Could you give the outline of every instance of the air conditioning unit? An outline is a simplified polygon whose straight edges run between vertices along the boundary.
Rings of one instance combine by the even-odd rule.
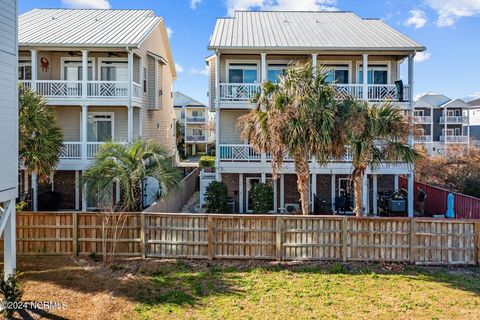
[[[300,204],[285,204],[285,210],[287,214],[293,214],[299,211],[300,209]]]

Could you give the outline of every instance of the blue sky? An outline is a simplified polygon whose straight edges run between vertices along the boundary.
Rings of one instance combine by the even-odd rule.
[[[352,11],[364,18],[381,18],[389,24],[427,47],[427,52],[420,56],[415,67],[416,94],[432,91],[442,93],[452,98],[480,97],[480,0],[138,0],[134,1],[115,0],[19,0],[20,13],[39,7],[48,8],[64,7],[87,8],[106,8],[121,9],[130,8],[155,10],[156,14],[165,18],[166,24],[171,31],[171,45],[178,72],[178,80],[175,84],[175,89],[203,102],[207,101],[207,78],[204,58],[210,54],[207,45],[217,17],[229,16],[235,9],[304,10],[333,10]]]

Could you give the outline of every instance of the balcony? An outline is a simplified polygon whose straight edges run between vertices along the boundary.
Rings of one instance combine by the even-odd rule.
[[[65,160],[77,160],[83,158],[82,147],[82,142],[64,142],[63,144],[64,146],[60,154],[60,159]],[[96,155],[102,144],[105,144],[102,142],[87,142],[86,149],[87,150],[86,159],[93,159]],[[124,144],[123,142],[118,144]]]
[[[468,124],[468,117],[462,116],[451,116],[443,117],[444,116],[440,117],[440,124],[446,124],[444,123],[451,124]],[[445,121],[446,119],[446,123]]]
[[[432,121],[432,117],[430,116],[413,116],[413,122],[417,124],[430,124]]]
[[[260,92],[260,84],[256,83],[252,84],[240,83],[220,83],[220,102],[224,102],[246,103],[250,102],[255,95]],[[396,85],[368,85],[367,88],[368,93],[367,96],[369,102],[384,102],[388,101],[397,102],[408,102],[410,94],[410,86],[405,84],[402,97],[397,90]],[[336,90],[335,99],[342,100],[351,97],[361,100],[363,99],[364,86],[361,84],[336,84],[334,86]]]
[[[468,143],[468,136],[454,135],[447,135],[446,138],[447,138],[446,141],[448,143]],[[440,141],[443,142],[445,142],[445,136],[443,135],[440,136]]]
[[[432,136],[430,135],[421,135],[419,136],[414,136],[414,143],[423,143],[432,142]]]
[[[196,143],[203,142],[203,143],[207,142],[206,136],[204,135],[187,135],[185,138],[185,142],[188,143]]]
[[[189,123],[197,123],[202,124],[206,122],[206,117],[204,116],[187,116],[186,118],[186,122]]]

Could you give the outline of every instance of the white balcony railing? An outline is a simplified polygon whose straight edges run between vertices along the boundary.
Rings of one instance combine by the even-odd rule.
[[[206,136],[204,135],[188,135],[185,137],[185,141],[188,142],[206,142]]]
[[[220,101],[227,102],[249,102],[260,90],[260,84],[234,83],[220,83]],[[368,92],[367,96],[369,101],[374,102],[390,101],[401,102],[408,102],[410,95],[410,85],[404,85],[403,90],[403,96],[398,91],[396,85],[386,84],[388,85],[368,85],[367,88]],[[359,100],[363,99],[364,86],[361,84],[335,84],[334,86],[336,90],[336,99],[342,100],[350,96]]]
[[[36,89],[37,93],[45,97],[50,98],[77,98],[82,96],[82,81],[71,81],[49,80],[36,80]]]
[[[206,121],[206,117],[202,116],[187,116],[186,118],[186,122],[195,123],[205,123]]]
[[[124,81],[87,81],[87,96],[95,98],[111,98],[124,97],[122,98],[128,97],[128,82]]]
[[[82,143],[80,142],[64,142],[63,144],[64,146],[61,151],[60,156],[61,159],[81,159],[82,157]]]
[[[464,116],[451,116],[443,117],[444,116],[440,117],[440,124],[445,124],[445,120],[446,120],[448,124],[468,124],[468,118]]]
[[[430,135],[420,135],[418,136],[414,136],[414,142],[416,143],[420,143],[431,142],[432,140],[432,136]]]
[[[132,87],[133,90],[132,94],[133,98],[140,99],[143,97],[143,89],[141,85],[135,82],[133,82],[133,86]]]
[[[447,135],[446,138],[446,142],[459,143],[467,143],[468,141],[468,136],[454,135]],[[443,142],[445,142],[445,136],[443,135],[440,136],[440,141]]]
[[[431,123],[432,119],[432,117],[430,116],[413,116],[413,122],[418,124],[427,123]]]

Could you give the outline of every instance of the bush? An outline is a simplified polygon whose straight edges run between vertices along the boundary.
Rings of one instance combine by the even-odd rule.
[[[215,157],[209,156],[202,156],[199,161],[199,166],[202,168],[208,167],[213,168],[215,167]]]
[[[469,178],[465,181],[464,186],[462,192],[463,193],[467,195],[475,197],[480,198],[480,175],[476,177]]]
[[[1,273],[0,276],[1,277],[0,282],[0,292],[3,296],[3,301],[6,305],[6,308],[2,311],[6,318],[6,319],[10,319],[15,311],[16,311],[13,307],[20,301],[23,294],[19,284],[18,277],[17,273],[12,274],[5,279],[4,273]]]
[[[216,181],[212,181],[207,188],[206,193],[206,199],[205,199],[207,211],[209,213],[226,213],[228,209],[227,204],[228,189],[225,183]]]
[[[273,203],[273,190],[271,186],[267,184],[263,183],[255,184],[251,190],[252,200],[253,212],[257,214],[265,214],[269,213],[272,209]]]

